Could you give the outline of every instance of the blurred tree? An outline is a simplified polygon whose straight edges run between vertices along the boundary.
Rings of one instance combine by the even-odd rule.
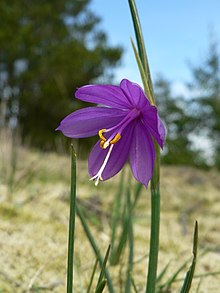
[[[200,166],[204,164],[204,161],[202,160],[200,152],[194,149],[190,136],[193,132],[197,121],[192,112],[193,112],[187,100],[182,97],[177,97],[172,94],[171,90],[171,86],[170,82],[160,75],[156,80],[154,86],[156,99],[158,100],[159,110],[160,116],[165,123],[167,131],[167,135],[165,147],[162,158],[162,162],[166,164],[181,165],[193,165]]]
[[[217,43],[215,40],[211,40],[208,54],[202,65],[196,66],[191,66],[193,80],[189,86],[194,93],[194,103],[198,109],[197,114],[198,125],[197,132],[200,136],[207,137],[211,142],[213,149],[213,155],[212,159],[214,166],[220,169],[220,55],[218,49]],[[210,149],[210,154],[212,153]]]
[[[121,47],[109,47],[107,43],[107,36],[99,27],[100,19],[89,10],[90,0],[61,0],[45,1],[41,0],[35,1],[27,0],[15,1],[0,0],[0,7],[0,83],[0,127],[10,122],[16,124],[18,119],[23,141],[28,141],[33,145],[46,150],[55,147],[55,140],[59,135],[54,132],[61,119],[75,109],[81,107],[82,103],[73,100],[73,91],[81,85],[93,82],[98,78],[102,77],[102,82],[106,82],[112,78],[111,68],[116,65],[120,59],[122,52]]]

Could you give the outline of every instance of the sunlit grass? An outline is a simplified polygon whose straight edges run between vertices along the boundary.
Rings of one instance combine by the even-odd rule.
[[[20,148],[17,151],[17,167],[12,190],[13,194],[11,203],[8,199],[7,173],[1,173],[0,184],[0,246],[1,250],[0,255],[0,292],[22,292],[33,289],[37,292],[44,289],[55,292],[65,292],[68,224],[69,209],[68,202],[70,187],[70,156],[61,156],[54,154],[44,154],[26,149]],[[199,220],[199,251],[196,275],[213,272],[219,270],[220,255],[219,250],[220,237],[219,232],[220,223],[219,212],[220,208],[219,187],[220,177],[217,171],[203,171],[185,167],[162,167],[161,232],[159,263],[159,273],[170,260],[170,265],[166,274],[166,280],[191,256],[194,221]],[[97,188],[88,180],[87,161],[77,161],[77,168],[78,183],[77,188],[77,196],[83,209],[87,211],[86,218],[96,240],[103,252],[107,249],[111,236],[110,217],[114,200],[115,190],[119,183],[119,176],[101,184]],[[134,212],[134,234],[135,238],[134,253],[133,277],[138,290],[144,290],[147,264],[147,255],[149,240],[150,208],[150,193],[142,192],[140,199]],[[83,292],[88,284],[95,261],[92,250],[86,238],[78,218],[76,222],[75,257],[75,292]],[[217,292],[220,279],[219,275],[195,278],[192,291],[196,289],[201,279],[200,292]],[[126,277],[126,270],[122,267],[127,261],[127,251],[124,251],[119,265],[108,268],[116,286],[120,287],[120,281]],[[175,282],[173,285],[174,291],[181,287],[181,283]],[[4,164],[7,168],[7,157],[2,155],[1,160],[5,160]],[[188,267],[178,277],[184,277]],[[126,168],[125,176],[129,176],[129,168]],[[205,255],[200,254],[206,250]]]

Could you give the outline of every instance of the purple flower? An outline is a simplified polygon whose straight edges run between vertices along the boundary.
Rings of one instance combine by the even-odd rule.
[[[91,180],[95,180],[95,186],[101,180],[106,180],[115,175],[120,171],[129,158],[132,173],[136,179],[147,187],[149,182],[152,177],[155,158],[155,150],[152,136],[163,149],[165,137],[165,129],[163,124],[158,115],[157,108],[151,105],[140,86],[123,78],[119,86],[107,85],[88,85],[80,87],[75,93],[75,97],[83,101],[99,104],[104,106],[83,108],[72,113],[62,120],[59,126],[56,130],[60,130],[65,136],[73,138],[80,138],[93,136],[98,134],[100,138],[91,151],[88,162],[88,167]]]

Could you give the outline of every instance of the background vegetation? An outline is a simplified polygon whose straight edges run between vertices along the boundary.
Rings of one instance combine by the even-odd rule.
[[[0,126],[10,123],[19,125],[22,142],[27,142],[34,146],[44,150],[54,149],[57,136],[54,131],[62,118],[68,113],[82,106],[81,102],[76,102],[73,98],[73,92],[81,85],[93,82],[99,78],[103,82],[110,82],[112,74],[111,70],[119,61],[122,51],[121,47],[109,47],[106,35],[99,26],[100,18],[91,12],[89,8],[90,0],[74,1],[70,0],[60,1],[14,1],[10,2],[3,0],[0,4],[0,25],[1,29],[0,38],[0,74],[1,78],[0,87],[1,112],[0,119]]]
[[[62,144],[60,133],[53,133],[61,119],[69,113],[85,105],[72,97],[76,88],[82,85],[96,82],[107,83],[113,81],[113,67],[118,65],[123,52],[122,48],[109,46],[107,36],[101,28],[99,17],[89,9],[90,0],[74,1],[67,0],[61,1],[14,1],[10,2],[3,0],[0,4],[0,44],[0,128],[8,127],[18,129],[23,144],[25,143],[45,151],[65,149],[70,144],[62,137]],[[188,85],[190,96],[175,96],[172,91],[172,84],[163,76],[158,76],[154,83],[160,113],[166,125],[168,135],[163,160],[164,164],[192,165],[203,167],[215,166],[220,169],[220,58],[217,42],[211,40],[209,48],[204,48],[204,52],[208,50],[206,58],[197,64],[190,67],[192,75],[191,81]],[[95,139],[85,139],[80,141],[78,152],[84,158]],[[202,147],[203,143],[209,141],[210,149]]]

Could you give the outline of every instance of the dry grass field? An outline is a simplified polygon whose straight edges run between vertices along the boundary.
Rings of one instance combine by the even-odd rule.
[[[10,148],[1,146],[0,161],[0,287],[0,293],[23,292],[65,292],[67,248],[68,222],[69,209],[68,204],[70,185],[70,157],[53,154],[41,153],[21,148],[16,150],[16,165],[14,174],[10,166]],[[199,252],[196,271],[196,277],[193,282],[192,292],[220,292],[220,274],[211,274],[220,271],[220,174],[215,171],[203,171],[185,167],[162,167],[161,174],[161,221],[159,267],[160,272],[170,261],[170,265],[165,277],[167,279],[188,259],[192,256],[192,240],[195,219],[199,221]],[[120,175],[96,187],[88,179],[86,161],[77,161],[77,197],[88,212],[86,217],[90,228],[101,250],[104,254],[109,243],[111,228],[109,218],[114,200],[115,190],[119,182]],[[149,245],[150,205],[150,192],[142,189],[139,201],[134,213],[134,231],[135,239],[134,254],[135,258],[133,276],[139,292],[144,292],[147,264],[147,257]],[[75,292],[84,292],[90,276],[95,261],[95,257],[78,218],[76,222],[75,263],[74,282]],[[123,280],[123,268],[127,259],[125,250],[120,265],[108,268],[120,293],[120,284]],[[179,292],[182,280],[176,281],[172,287],[172,292]],[[177,278],[180,279],[184,276],[189,264]]]

